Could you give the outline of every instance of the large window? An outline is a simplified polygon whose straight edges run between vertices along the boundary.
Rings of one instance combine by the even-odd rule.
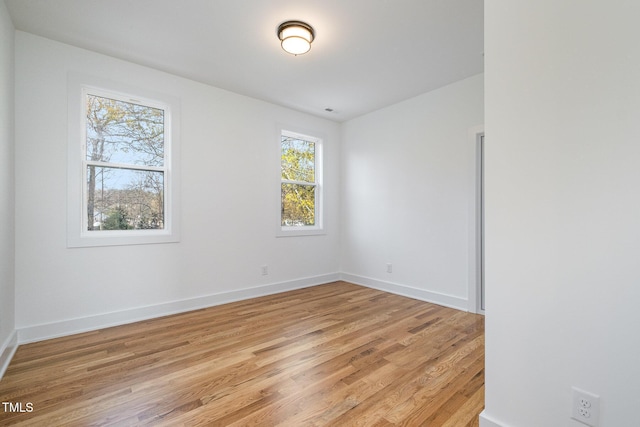
[[[81,115],[76,119],[70,119],[70,126],[79,126],[78,140],[70,139],[70,159],[74,161],[70,171],[70,193],[69,246],[85,246],[148,243],[177,241],[177,225],[172,202],[174,198],[174,163],[175,133],[172,128],[175,112],[169,103],[89,86],[80,86],[80,108],[70,108],[70,113],[74,110]],[[78,172],[82,174],[79,185],[75,185],[79,176]]]
[[[86,203],[87,231],[163,229],[165,222],[165,175],[167,174],[165,158],[165,109],[131,102],[86,92],[85,167],[87,174],[84,193]]]
[[[280,235],[317,234],[322,231],[322,188],[321,184],[322,172],[322,141],[318,138],[287,131],[282,131],[280,144],[281,152],[281,194]]]

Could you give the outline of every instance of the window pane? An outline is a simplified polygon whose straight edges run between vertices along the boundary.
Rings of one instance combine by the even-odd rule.
[[[164,110],[127,102],[91,95],[87,95],[86,150],[86,160],[162,167],[164,163]]]
[[[315,183],[315,143],[283,135],[281,141],[281,178],[287,180]]]
[[[281,195],[282,199],[281,208],[281,226],[311,226],[315,225],[315,185],[306,185],[283,183],[281,186]]]
[[[104,167],[88,165],[87,170],[87,202],[88,230],[164,229],[164,172],[146,171]]]

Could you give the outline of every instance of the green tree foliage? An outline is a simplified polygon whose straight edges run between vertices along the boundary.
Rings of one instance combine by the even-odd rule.
[[[282,135],[281,147],[281,226],[310,226],[315,225],[316,190],[315,177],[315,143]]]
[[[104,221],[103,226],[103,230],[126,230],[132,228],[129,224],[128,215],[127,210],[120,206],[116,206],[110,213]]]
[[[160,167],[164,166],[164,111],[160,109],[88,94],[86,114],[86,158],[88,162],[87,169],[87,213],[89,230],[164,228],[164,177],[162,171],[129,169],[125,165]]]

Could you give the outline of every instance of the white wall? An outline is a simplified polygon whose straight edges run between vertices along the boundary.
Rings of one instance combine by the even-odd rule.
[[[469,128],[483,124],[483,76],[479,75],[349,121],[343,125],[342,174],[343,178],[342,191],[342,270],[351,281],[464,309],[468,309],[470,205],[475,200],[472,190],[474,146],[469,137]],[[393,272],[387,273],[387,263],[391,263]]]
[[[485,0],[486,151],[486,235],[487,314],[486,319],[486,395],[485,426],[583,426],[569,419],[571,386],[575,386],[602,396],[600,427],[638,426],[640,401],[640,215],[640,31],[640,3],[632,1],[535,1]]]
[[[13,89],[14,67],[14,28],[4,2],[0,2],[0,376],[15,346],[14,321],[14,185],[14,169],[13,165],[14,151],[14,118],[13,111],[14,93]]]
[[[125,62],[17,31],[16,42],[16,323],[22,341],[26,341],[216,303],[335,279],[339,270],[339,178],[339,124]],[[181,196],[182,238],[180,243],[169,244],[67,249],[66,245],[67,75],[71,70],[178,97],[181,101],[182,119],[182,192]],[[323,236],[276,238],[275,232],[279,217],[279,175],[278,128],[282,124],[325,137],[325,190],[327,234]],[[269,265],[269,275],[261,276],[261,265]],[[264,285],[274,285],[263,289],[252,289]]]

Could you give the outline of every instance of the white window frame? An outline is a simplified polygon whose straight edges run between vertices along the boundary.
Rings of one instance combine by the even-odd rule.
[[[278,136],[278,196],[279,203],[278,204],[277,229],[276,236],[279,237],[320,235],[326,234],[324,227],[324,199],[323,176],[323,158],[324,144],[322,138],[304,133],[289,130],[281,127]],[[315,143],[315,154],[314,158],[315,192],[315,225],[311,226],[281,226],[281,219],[282,203],[281,198],[281,187],[283,183],[288,183],[308,185],[311,183],[306,182],[302,182],[283,180],[280,168],[282,156],[282,136],[296,138]]]
[[[178,242],[180,238],[179,203],[179,134],[180,112],[178,100],[170,96],[156,93],[97,78],[70,74],[68,81],[68,121],[69,131],[68,135],[67,218],[67,247],[111,246]],[[164,228],[143,230],[88,230],[86,166],[91,162],[86,159],[86,98],[89,94],[143,105],[164,110],[164,146],[165,158],[163,168],[145,167],[141,169],[162,171],[164,175]],[[134,169],[130,165],[126,165],[126,169]]]

